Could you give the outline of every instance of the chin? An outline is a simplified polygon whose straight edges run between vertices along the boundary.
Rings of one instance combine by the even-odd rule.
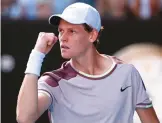
[[[71,59],[73,57],[71,55],[65,54],[61,54],[62,58],[67,59]]]

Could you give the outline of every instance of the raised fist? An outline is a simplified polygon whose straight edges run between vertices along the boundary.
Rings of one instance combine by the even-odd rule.
[[[34,48],[36,50],[45,54],[47,54],[52,48],[57,41],[58,38],[56,37],[54,33],[52,33],[40,32],[37,39],[36,44]]]

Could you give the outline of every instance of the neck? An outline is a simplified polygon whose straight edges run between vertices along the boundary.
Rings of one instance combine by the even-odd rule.
[[[99,53],[93,45],[93,48],[88,48],[91,50],[88,50],[85,54],[81,56],[76,58],[72,58],[71,61],[72,65],[78,70],[83,72],[87,74],[94,75],[100,74],[106,71],[108,68],[107,64],[108,62],[109,61],[100,54]],[[106,67],[106,70],[105,69]]]

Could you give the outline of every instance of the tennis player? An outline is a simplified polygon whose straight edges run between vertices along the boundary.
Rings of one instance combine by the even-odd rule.
[[[36,44],[30,55],[25,72],[25,76],[18,96],[17,107],[17,121],[20,123],[34,123],[47,109],[49,112],[51,123],[133,123],[134,112],[137,111],[142,123],[159,123],[157,116],[152,104],[140,75],[133,65],[120,62],[117,58],[107,55],[99,53],[96,49],[94,44],[98,38],[101,31],[101,21],[100,16],[97,10],[91,6],[83,3],[74,3],[66,8],[61,15],[52,15],[49,19],[50,24],[58,27],[59,34],[58,38],[52,33],[41,32],[38,37]],[[62,64],[61,68],[52,71],[46,72],[40,76],[41,67],[45,56],[51,49],[59,38],[61,53],[62,57],[68,59],[67,61]]]

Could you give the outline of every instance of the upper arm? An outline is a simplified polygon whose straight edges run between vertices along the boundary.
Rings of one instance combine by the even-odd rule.
[[[132,72],[133,87],[134,99],[133,97],[134,101],[134,102],[136,110],[136,111],[142,123],[159,123],[159,122],[154,109],[152,103],[152,101],[151,101],[149,96],[146,90],[146,88],[140,74],[139,73],[136,69],[135,67]]]
[[[133,93],[133,97],[135,108],[147,108],[152,107],[152,102],[150,98],[148,93],[147,93],[145,85],[142,79],[140,74],[139,73],[136,69],[137,68],[133,68],[132,71],[132,79]]]
[[[54,96],[53,92],[54,86],[50,86],[53,84],[56,85],[56,83],[51,77],[47,76],[42,76],[38,81],[38,109],[37,113],[38,119],[47,109],[51,109],[53,105],[51,104],[53,104]]]
[[[160,123],[155,112],[154,108],[152,107],[148,108],[136,108],[136,111],[142,123]]]
[[[51,97],[47,94],[46,93],[38,92],[38,113],[37,111],[38,115],[37,113],[38,118],[48,109],[52,102],[52,101]]]

